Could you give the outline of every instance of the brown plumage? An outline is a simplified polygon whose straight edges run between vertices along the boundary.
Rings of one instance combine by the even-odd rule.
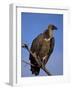
[[[53,36],[53,32],[56,28],[57,30],[56,26],[50,24],[48,27],[48,29],[47,29],[42,33],[37,36],[33,41],[31,47],[31,49],[29,49],[33,52],[32,53],[36,54],[37,58],[38,58],[42,61],[45,66],[46,64],[47,63],[52,52],[53,52],[55,40]],[[39,75],[40,69],[38,66],[38,65],[34,57],[30,54],[29,58],[31,63],[32,64],[35,66],[31,66],[31,68],[32,74]]]

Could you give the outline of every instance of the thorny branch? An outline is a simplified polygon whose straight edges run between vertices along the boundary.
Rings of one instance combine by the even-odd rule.
[[[22,48],[26,48],[30,54],[34,57],[38,65],[47,75],[51,76],[51,74],[47,69],[44,64],[43,64],[39,58],[37,58],[36,54],[33,54],[29,48],[28,45],[23,43],[22,46]],[[27,62],[22,60],[24,63],[34,66],[33,64]]]

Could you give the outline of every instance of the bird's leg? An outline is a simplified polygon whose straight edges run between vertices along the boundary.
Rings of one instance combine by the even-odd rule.
[[[43,68],[44,67],[44,63],[43,62],[38,55],[38,59],[40,64],[40,68]]]
[[[47,57],[47,55],[43,57],[42,60],[42,61],[45,66],[47,59],[48,55]]]

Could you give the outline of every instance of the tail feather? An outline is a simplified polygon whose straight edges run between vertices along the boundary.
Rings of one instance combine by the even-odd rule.
[[[30,54],[29,60],[30,58],[30,63],[34,65],[35,66],[31,66],[31,70],[32,74],[35,74],[36,76],[39,75],[40,69],[41,68],[37,67],[38,65],[34,57]]]
[[[40,69],[41,68],[37,67],[31,66],[32,75],[33,74],[35,74],[35,76],[39,75]]]

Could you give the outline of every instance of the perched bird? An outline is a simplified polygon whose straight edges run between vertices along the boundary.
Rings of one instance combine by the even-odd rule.
[[[47,29],[45,30],[44,31],[44,32],[39,34],[33,41],[30,49],[33,54],[35,54],[39,61],[40,59],[41,61],[45,66],[47,62],[48,62],[49,58],[53,51],[55,42],[55,39],[53,35],[54,35],[54,30],[57,30],[57,27],[55,25],[49,24]],[[39,75],[40,69],[40,67],[38,67],[38,64],[33,56],[30,54],[29,59],[31,64],[33,64],[34,66],[31,65],[31,70],[32,74]]]

